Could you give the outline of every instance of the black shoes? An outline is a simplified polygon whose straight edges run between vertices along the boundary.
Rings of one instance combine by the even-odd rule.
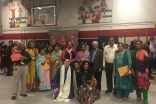
[[[113,94],[115,96],[117,96],[117,91],[114,91]]]
[[[28,95],[26,94],[20,94],[20,96],[26,97]]]
[[[16,98],[16,96],[12,96],[11,99],[11,100],[15,100]]]
[[[113,91],[109,90],[106,90],[105,93],[111,93]]]

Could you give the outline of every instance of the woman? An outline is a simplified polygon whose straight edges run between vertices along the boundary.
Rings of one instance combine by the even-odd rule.
[[[72,41],[67,41],[66,43],[66,47],[68,47],[63,50],[61,58],[63,62],[65,59],[70,59],[71,64],[74,60],[75,62],[76,53],[77,53],[75,49],[71,47],[73,46],[73,45]]]
[[[52,61],[51,63],[51,57],[53,49],[51,45],[50,45],[46,48],[45,55],[46,61],[48,62],[50,67],[49,72],[49,76],[51,82],[52,79],[52,63],[51,65]]]
[[[133,50],[132,53],[132,65],[135,75],[133,80],[134,86],[136,89],[137,99],[134,100],[134,102],[142,101],[141,100],[141,93],[143,93],[144,104],[148,104],[148,92],[150,83],[149,82],[148,78],[149,68],[149,64],[148,53],[144,50],[142,48],[142,41],[140,40],[138,40],[135,42],[136,50]]]
[[[73,75],[73,80],[74,92],[76,98],[77,96],[77,91],[80,86],[82,83],[81,75],[80,64],[78,61],[74,61],[73,64],[74,68]]]
[[[90,52],[86,51],[86,45],[85,44],[81,44],[81,51],[79,51],[76,57],[76,60],[80,62],[81,63],[86,60],[86,61],[90,61]]]
[[[40,49],[42,50],[39,50],[38,58],[36,60],[36,68],[38,77],[40,82],[39,89],[40,91],[44,91],[52,89],[51,88],[50,80],[49,75],[49,69],[50,67],[44,56],[44,49]]]
[[[54,51],[53,51],[51,56],[52,68],[52,77],[51,75],[52,79],[53,80],[57,70],[60,66],[62,66],[61,56],[62,54],[62,50],[60,50],[60,45],[58,43],[54,45]]]
[[[32,59],[31,62],[28,63],[28,68],[27,83],[27,92],[31,91],[29,90],[34,90],[36,87],[36,81],[35,83],[36,79],[35,81],[36,77],[36,69],[35,65],[37,56],[38,56],[38,51],[36,47],[35,49],[35,45],[34,41],[29,41],[28,44],[26,51],[29,53]]]
[[[129,73],[130,70],[132,66],[131,55],[130,57],[130,52],[126,50],[125,52],[124,48],[124,44],[123,43],[119,43],[118,46],[118,50],[115,54],[114,64],[113,75],[115,77],[116,77],[115,89],[118,91],[118,98],[123,98],[123,100],[124,100],[128,99],[129,95],[129,94],[132,90],[132,77]],[[128,69],[125,69],[125,73],[124,76],[120,76],[118,69],[118,68],[126,66],[127,65],[128,65]]]
[[[79,87],[78,94],[78,98],[77,98],[80,103],[83,104],[93,104],[94,102],[95,101],[99,99],[100,99],[100,95],[101,95],[99,91],[99,90],[96,89],[96,80],[93,73],[91,67],[90,69],[90,65],[88,61],[84,61],[82,64],[82,72],[81,77],[83,84]]]

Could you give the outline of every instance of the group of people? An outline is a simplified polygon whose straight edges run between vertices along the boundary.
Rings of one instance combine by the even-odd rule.
[[[141,101],[141,92],[143,95],[144,104],[148,104],[148,92],[150,84],[148,76],[151,76],[151,71],[152,67],[149,62],[154,62],[156,52],[155,43],[155,38],[153,37],[150,38],[150,44],[147,44],[148,48],[144,46],[141,40],[134,40],[133,47],[131,43],[131,46],[126,48],[124,44],[119,42],[116,45],[115,42],[114,37],[110,37],[108,41],[108,45],[104,45],[104,43],[100,46],[97,41],[92,41],[93,50],[90,51],[86,50],[86,44],[81,44],[77,49],[81,48],[81,50],[76,50],[73,46],[72,41],[67,41],[66,46],[67,47],[62,50],[61,51],[59,43],[54,44],[43,47],[33,41],[29,41],[27,47],[21,42],[18,46],[12,42],[14,41],[9,41],[9,47],[3,47],[5,43],[2,43],[1,52],[1,69],[4,68],[4,60],[6,60],[12,65],[13,71],[8,70],[9,72],[13,72],[13,88],[11,100],[15,100],[17,95],[19,83],[21,80],[21,91],[20,95],[25,97],[28,95],[25,93],[33,92],[37,90],[42,91],[42,92],[51,90],[53,87],[53,98],[57,101],[63,101],[68,102],[70,99],[75,97],[81,104],[92,104],[101,97],[101,87],[102,71],[104,70],[106,73],[107,91],[106,89],[105,93],[110,93],[114,90],[113,94],[118,98],[122,98],[123,100],[127,100],[130,93],[136,90],[136,98],[133,102],[137,102]],[[121,76],[120,68],[125,72]],[[114,78],[114,85],[113,82],[113,76]],[[8,55],[9,51],[11,53]],[[98,47],[103,48],[99,49]]]

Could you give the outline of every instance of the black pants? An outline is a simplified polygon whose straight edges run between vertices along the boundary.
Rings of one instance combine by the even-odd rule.
[[[12,70],[13,72],[12,68],[12,64],[13,64],[10,57],[7,57],[7,75],[9,75],[13,73]]]
[[[150,60],[149,61],[149,72],[148,76],[151,76],[152,73],[153,63],[154,60],[152,59]]]
[[[95,78],[97,81],[97,88],[100,92],[101,90],[101,81],[102,75],[102,71],[100,72],[98,71],[94,73],[95,77]]]
[[[106,71],[106,76],[107,86],[107,90],[108,90],[112,91],[113,89],[113,75],[112,77],[113,71],[113,63],[107,63],[106,61],[105,65]],[[114,86],[115,84],[115,77],[114,79]],[[114,91],[116,91],[115,89]]]

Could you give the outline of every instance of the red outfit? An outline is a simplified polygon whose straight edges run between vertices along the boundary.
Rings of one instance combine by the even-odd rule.
[[[18,47],[13,47],[12,49],[12,53],[11,58],[13,62],[15,61],[19,61],[21,58],[22,57],[20,53],[18,52],[16,51],[18,51],[17,48]]]

